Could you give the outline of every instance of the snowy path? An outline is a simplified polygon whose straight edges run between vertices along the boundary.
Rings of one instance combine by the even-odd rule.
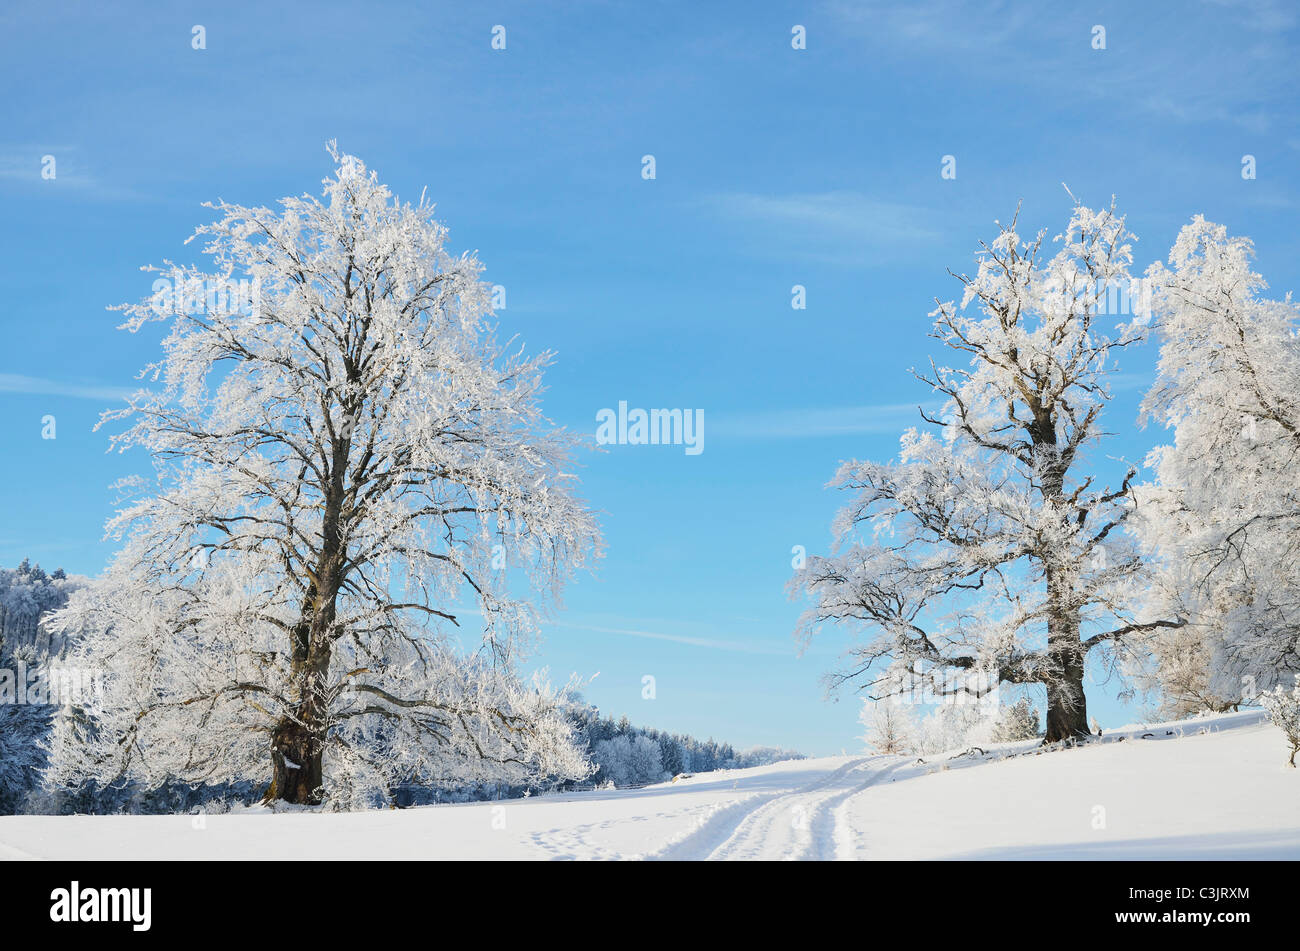
[[[903,764],[895,758],[869,757],[849,761],[826,776],[789,792],[769,794],[743,803],[724,816],[724,822],[707,823],[695,833],[654,857],[673,860],[682,859],[729,860],[740,859],[823,860],[850,856],[842,845],[850,836],[841,807],[851,798],[863,792]]]

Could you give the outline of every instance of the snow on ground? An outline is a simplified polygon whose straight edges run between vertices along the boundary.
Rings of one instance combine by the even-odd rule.
[[[1255,711],[1118,731],[1080,749],[1041,751],[1032,743],[1010,744],[967,755],[927,757],[856,756],[785,762],[754,769],[710,773],[642,789],[535,797],[521,800],[344,814],[248,812],[203,816],[0,817],[0,859],[373,858],[628,859],[1199,858],[1300,858],[1300,770],[1289,769],[1282,735]]]
[[[975,768],[937,770],[887,784],[847,803],[838,820],[855,858],[1118,859],[1300,859],[1300,771],[1286,766],[1288,748],[1280,731],[1254,712],[1121,731],[1085,748],[1025,755]],[[907,821],[890,821],[901,814]]]

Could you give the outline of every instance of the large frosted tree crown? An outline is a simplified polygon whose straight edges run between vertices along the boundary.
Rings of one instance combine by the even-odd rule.
[[[489,294],[475,256],[451,254],[431,203],[402,204],[361,161],[330,146],[336,167],[320,194],[286,198],[275,209],[216,202],[217,219],[194,234],[212,263],[209,270],[167,262],[149,299],[122,307],[131,332],[157,320],[169,324],[161,358],[144,371],[142,389],[100,421],[126,424],[111,440],[117,449],[143,448],[154,463],[153,478],[124,481],[125,502],[107,528],[124,543],[105,580],[63,617],[85,632],[85,655],[110,665],[116,705],[98,724],[106,744],[92,773],[113,767],[194,779],[256,775],[269,760],[262,738],[312,713],[311,729],[328,737],[335,776],[369,774],[380,785],[404,775],[521,778],[549,769],[575,776],[585,768],[550,692],[517,683],[513,661],[568,578],[600,550],[595,519],[575,492],[572,438],[540,413],[541,375],[551,356],[497,343]]]

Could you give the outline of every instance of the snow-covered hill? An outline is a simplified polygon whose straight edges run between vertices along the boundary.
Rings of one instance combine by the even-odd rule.
[[[929,758],[861,756],[787,762],[759,768],[705,774],[643,789],[540,797],[524,800],[347,814],[249,812],[201,817],[0,817],[0,858],[275,858],[747,859],[1076,858],[1300,858],[1300,771],[1288,768],[1281,733],[1253,712],[1120,731],[1082,749],[1041,752],[1029,742],[962,756]]]

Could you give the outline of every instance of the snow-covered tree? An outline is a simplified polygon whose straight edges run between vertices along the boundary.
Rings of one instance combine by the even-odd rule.
[[[1187,575],[1187,563],[1172,562],[1164,578],[1168,582],[1181,575],[1187,588],[1182,597],[1155,584],[1150,590],[1152,598],[1165,597],[1180,604],[1183,614],[1191,619],[1184,628],[1154,631],[1142,641],[1142,648],[1127,658],[1126,671],[1138,693],[1158,696],[1157,715],[1165,719],[1182,719],[1205,711],[1222,712],[1236,708],[1247,697],[1242,684],[1229,677],[1215,676],[1215,670],[1223,667],[1216,662],[1222,632],[1212,619],[1217,612],[1209,610],[1210,601],[1194,597],[1196,585]],[[1138,510],[1143,518],[1155,518],[1155,508]],[[1201,603],[1203,614],[1190,605]]]
[[[663,766],[659,744],[645,735],[621,734],[610,739],[598,742],[593,749],[593,758],[600,768],[597,778],[610,780],[618,787],[661,781],[669,776]]]
[[[1156,448],[1147,459],[1155,474],[1154,484],[1140,486],[1138,516],[1132,523],[1162,568],[1158,591],[1189,623],[1186,629],[1152,638],[1153,679],[1176,712],[1225,708],[1300,671],[1300,427],[1300,312],[1290,300],[1268,300],[1264,279],[1254,271],[1252,242],[1198,216],[1179,233],[1166,265],[1154,264],[1148,272],[1162,345],[1158,376],[1144,403],[1144,414],[1173,430],[1173,444]]]
[[[1300,751],[1300,680],[1289,689],[1279,684],[1271,690],[1261,693],[1259,698],[1273,724],[1280,728],[1290,746],[1289,766],[1296,767],[1295,757]]]
[[[17,812],[39,783],[48,766],[47,747],[62,697],[57,690],[50,696],[54,669],[63,663],[68,647],[65,638],[52,631],[45,622],[50,613],[63,606],[86,579],[70,578],[60,568],[49,574],[25,558],[15,570],[0,569],[0,813]]]
[[[960,304],[938,302],[932,335],[967,365],[952,367],[934,364],[916,375],[947,401],[943,415],[921,414],[933,431],[907,430],[897,463],[846,462],[831,484],[855,494],[834,525],[836,548],[829,557],[811,557],[792,582],[793,591],[815,599],[798,627],[805,642],[828,624],[847,623],[869,636],[849,651],[849,666],[831,677],[831,686],[857,681],[875,698],[917,690],[918,676],[939,694],[985,694],[1001,682],[1046,686],[1046,742],[1089,734],[1084,686],[1085,660],[1093,652],[1112,662],[1131,636],[1181,623],[1179,618],[1148,615],[1140,595],[1143,565],[1135,544],[1120,529],[1131,514],[1133,468],[1118,471],[1116,487],[1103,487],[1103,473],[1080,471],[1102,437],[1101,413],[1109,397],[1105,377],[1118,351],[1140,339],[1140,322],[1120,324],[1108,336],[1108,297],[1130,280],[1131,236],[1113,206],[1100,212],[1076,205],[1055,256],[1043,261],[1043,234],[1023,242],[1013,221],[979,254],[976,275],[956,275],[965,290]]]
[[[23,647],[29,651],[29,660],[40,662],[60,657],[67,646],[43,621],[44,617],[65,604],[69,595],[84,583],[84,579],[68,576],[61,568],[47,574],[39,565],[33,565],[29,559],[24,559],[14,570],[0,569],[0,665],[9,664]]]
[[[607,763],[629,761],[639,756],[641,765],[612,767],[623,777],[619,783],[655,781],[684,772],[704,772],[719,769],[747,768],[784,760],[803,758],[799,752],[768,747],[756,747],[737,753],[728,742],[720,745],[710,739],[705,741],[683,734],[674,735],[658,730],[634,726],[625,714],[616,721],[610,717],[602,718],[597,708],[584,702],[574,690],[568,692],[567,715],[600,772],[597,782],[608,780]],[[657,761],[653,756],[642,740],[657,746],[659,753]],[[624,739],[625,743],[610,743],[616,739]],[[642,751],[634,756],[633,747]]]
[[[123,483],[128,499],[107,528],[124,544],[103,580],[61,613],[60,625],[82,632],[79,653],[108,670],[108,704],[74,770],[81,778],[206,782],[262,777],[268,799],[315,804],[324,793],[396,782],[459,783],[584,775],[587,767],[554,695],[515,676],[518,651],[536,629],[537,615],[599,547],[594,518],[574,492],[571,436],[550,426],[537,405],[547,353],[532,357],[495,339],[488,293],[475,257],[451,255],[431,204],[401,204],[357,158],[330,147],[337,166],[320,196],[285,198],[276,209],[217,203],[218,220],[197,230],[214,265],[212,272],[167,263],[171,284],[140,304],[123,306],[131,332],[157,320],[171,323],[161,359],[146,369],[144,388],[100,422],[125,422],[112,445],[143,448],[153,457],[154,477]],[[482,626],[465,646],[450,635],[467,614]]]
[[[1003,707],[993,725],[990,737],[991,741],[999,743],[1020,741],[1037,738],[1040,734],[1038,711],[1027,698],[1022,697],[1013,704]]]
[[[53,720],[53,711],[50,707],[8,703],[0,705],[0,815],[17,812],[28,794],[36,785],[46,765],[46,755],[41,744],[49,734]]]
[[[867,731],[862,738],[868,747],[881,754],[894,755],[907,753],[911,748],[915,726],[909,710],[900,703],[890,700],[880,701],[864,700],[859,719]]]

